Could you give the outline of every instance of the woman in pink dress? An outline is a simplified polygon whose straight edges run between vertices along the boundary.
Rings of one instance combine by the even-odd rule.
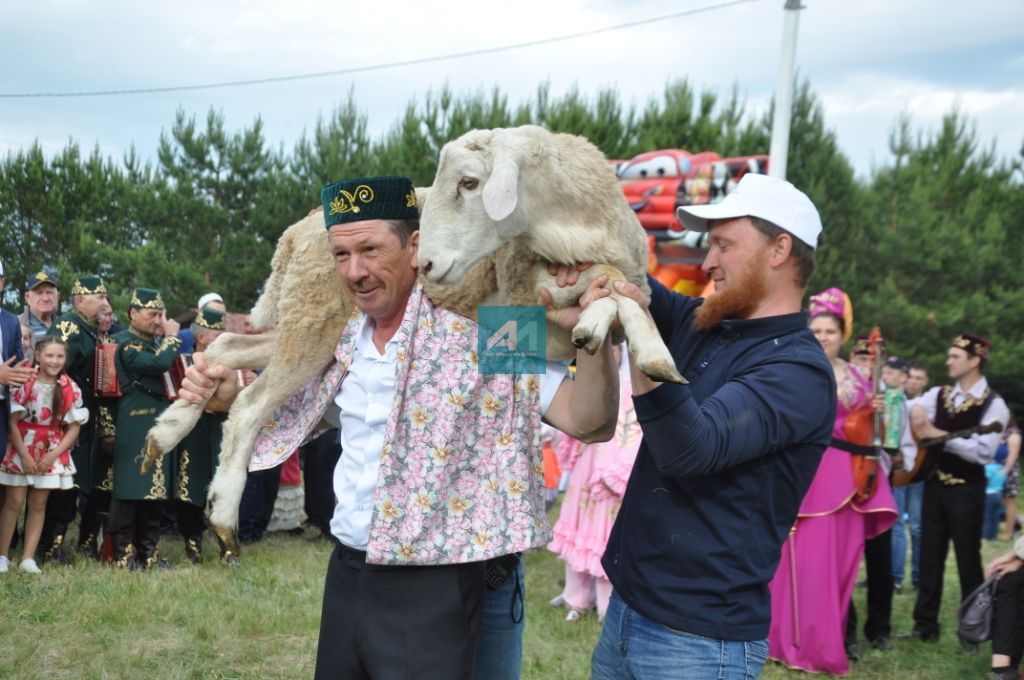
[[[554,537],[548,548],[559,555],[566,563],[565,589],[551,604],[570,608],[565,620],[572,621],[581,617],[584,611],[596,605],[598,616],[603,618],[613,588],[600,563],[636,457],[642,436],[633,407],[631,383],[627,371],[620,371],[620,409],[614,438],[607,442],[588,445],[558,432],[553,443],[561,470],[571,470],[560,516],[554,527]]]
[[[864,504],[854,500],[855,486],[851,463],[851,454],[831,446],[825,452],[814,479],[801,505],[796,522],[783,546],[779,567],[771,583],[772,617],[769,634],[769,657],[792,668],[843,675],[849,673],[849,664],[844,643],[845,624],[865,541],[884,532],[895,522],[897,509],[885,474],[879,474],[878,491]],[[852,331],[852,312],[848,298],[838,288],[831,288],[810,299],[811,327],[833,366],[838,390],[837,410],[832,437],[845,440],[844,425],[849,414],[871,403],[872,392],[869,380],[854,367],[839,357],[839,349]]]

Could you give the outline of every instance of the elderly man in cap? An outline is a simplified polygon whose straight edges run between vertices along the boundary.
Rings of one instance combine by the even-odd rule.
[[[206,523],[204,511],[207,499],[207,490],[218,463],[222,434],[222,428],[226,415],[222,413],[203,413],[195,427],[181,443],[174,461],[174,485],[171,495],[175,502],[177,526],[184,540],[186,557],[193,565],[202,562],[202,544]],[[189,330],[194,340],[195,352],[205,352],[209,346],[225,329],[224,312],[216,310],[211,304],[200,308]],[[226,562],[233,562],[236,557],[222,550],[222,559]]]
[[[932,469],[925,482],[922,510],[921,545],[921,580],[913,614],[915,623],[909,637],[926,641],[937,641],[940,634],[938,619],[941,604],[945,564],[950,542],[953,543],[961,589],[961,601],[984,581],[981,558],[981,543],[986,487],[985,464],[992,461],[1000,440],[999,432],[975,433],[965,438],[956,438],[929,448],[927,462]],[[971,333],[963,333],[954,338],[947,352],[946,365],[953,385],[933,387],[915,402],[910,415],[914,435],[918,440],[929,439],[991,423],[1000,423],[1002,432],[1008,425],[1010,414],[1006,403],[990,386],[983,372],[991,351],[991,341]],[[960,652],[977,653],[977,645],[960,640]]]
[[[669,291],[652,278],[650,300],[633,285],[616,283],[616,288],[648,308],[688,385],[657,384],[632,366],[634,404],[644,437],[601,564],[615,587],[593,658],[592,678],[747,678],[759,675],[768,651],[770,601],[768,585],[777,568],[781,550],[830,438],[835,414],[836,390],[832,368],[810,330],[801,302],[813,267],[822,224],[810,198],[785,181],[748,173],[721,204],[680,208],[677,215],[687,229],[709,233],[709,250],[702,269],[715,285],[715,294],[703,301]]]
[[[147,569],[157,565],[163,500],[167,500],[174,479],[171,464],[174,456],[166,455],[145,475],[140,474],[138,466],[146,434],[169,403],[162,377],[176,358],[181,341],[177,336],[180,326],[175,320],[166,318],[164,301],[157,289],[135,288],[129,306],[129,327],[112,338],[120,345],[116,358],[117,373],[122,392],[117,409],[112,501],[109,520],[113,549],[113,560],[116,567]]]
[[[203,309],[209,308],[222,314],[226,314],[226,306],[222,297],[217,292],[208,292],[198,299],[196,308],[197,314],[202,312]],[[182,341],[181,347],[179,349],[179,354],[189,354],[193,352],[195,347],[195,338],[191,327],[182,329],[179,335]]]
[[[83,503],[78,542],[79,549],[93,558],[98,557],[97,537],[99,531],[100,513],[105,513],[108,499],[100,499],[93,495],[94,488],[105,475],[103,460],[96,455],[98,404],[94,389],[95,352],[98,332],[97,323],[101,307],[107,300],[107,290],[101,278],[95,275],[83,275],[76,278],[71,290],[72,310],[56,319],[47,332],[62,339],[67,345],[66,371],[82,391],[83,405],[89,412],[89,421],[81,428],[78,443],[71,453],[76,469],[76,489],[51,492],[48,498],[40,548],[44,559],[61,563],[67,562],[63,544],[68,526],[76,517],[80,495]]]
[[[472,321],[434,306],[417,283],[418,217],[412,183],[405,177],[377,177],[340,182],[323,189],[324,215],[337,270],[358,308],[339,340],[334,364],[282,408],[257,440],[253,461],[290,454],[322,417],[333,411],[340,422],[342,454],[333,474],[337,504],[330,527],[337,544],[327,571],[316,670],[317,678],[468,678],[472,676],[485,589],[485,560],[543,545],[551,537],[545,521],[539,435],[541,418],[581,439],[608,438],[613,432],[617,407],[617,373],[609,342],[594,356],[579,352],[576,382],[566,381],[564,367],[549,367],[546,375],[484,374],[477,366],[477,326]],[[214,371],[198,372],[204,366],[197,357],[196,370],[188,375],[197,396],[210,396]],[[234,380],[224,379],[215,398],[222,403],[232,397]],[[587,305],[605,280],[596,280],[582,301]]]
[[[21,325],[30,328],[33,336],[32,346],[46,335],[48,331],[53,324],[58,312],[60,295],[56,278],[50,276],[44,271],[38,271],[26,280],[24,297],[26,304],[25,311],[18,317]]]

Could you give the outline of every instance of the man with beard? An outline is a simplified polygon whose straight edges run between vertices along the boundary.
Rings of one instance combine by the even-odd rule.
[[[593,655],[592,678],[757,677],[766,658],[770,610],[768,585],[778,565],[782,545],[831,436],[836,406],[836,388],[832,368],[810,330],[801,302],[822,228],[818,212],[807,196],[785,181],[749,173],[720,204],[679,208],[678,215],[686,229],[709,232],[710,247],[702,269],[715,283],[715,293],[704,302],[671,292],[651,278],[651,299],[645,298],[634,285],[616,283],[617,289],[648,308],[688,385],[654,383],[632,365],[634,404],[644,437],[602,563],[614,587],[601,636]]]

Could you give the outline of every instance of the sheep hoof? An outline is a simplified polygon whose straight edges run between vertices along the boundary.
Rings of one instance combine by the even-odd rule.
[[[237,566],[240,553],[240,548],[235,531],[231,528],[218,525],[211,522],[211,526],[219,545],[221,562],[230,566]]]
[[[572,335],[572,341],[574,346],[585,350],[588,354],[593,355],[600,349],[603,344],[603,336],[591,333],[581,326],[577,326]]]
[[[140,474],[144,475],[148,473],[155,463],[164,453],[163,449],[159,445],[156,440],[152,435],[147,435],[143,449],[143,458],[140,465]]]
[[[676,369],[672,363],[664,360],[659,360],[651,362],[645,362],[639,363],[637,367],[648,377],[652,380],[659,382],[667,382],[679,384],[687,384],[688,382]]]

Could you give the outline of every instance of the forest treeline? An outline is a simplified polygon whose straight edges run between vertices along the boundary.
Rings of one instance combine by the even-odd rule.
[[[161,287],[172,314],[185,310],[206,290],[219,290],[234,310],[248,309],[258,297],[278,235],[318,203],[320,187],[338,178],[405,173],[419,186],[431,183],[442,144],[471,129],[533,124],[586,136],[610,158],[627,158],[659,147],[718,152],[721,156],[768,154],[772,112],[750,115],[735,89],[725,97],[680,79],[642,106],[625,106],[614,88],[589,96],[577,90],[555,98],[544,83],[528,101],[514,104],[499,90],[458,94],[446,87],[411,102],[384,135],[370,135],[367,117],[351,94],[288,149],[267,142],[260,118],[239,130],[227,129],[223,115],[214,110],[199,120],[180,111],[161,136],[155,161],[144,163],[134,151],[119,160],[80,147],[72,139],[61,152],[46,156],[38,144],[9,153],[0,163],[0,246],[8,281],[5,305],[20,312],[21,286],[28,275],[43,268],[69,283],[77,272],[99,272],[105,276],[116,311],[123,314],[129,291],[136,285]],[[966,329],[992,338],[994,349],[987,373],[1013,407],[1024,407],[1024,180],[1024,145],[1015,158],[999,158],[992,142],[978,139],[973,122],[956,110],[948,112],[938,130],[919,131],[906,116],[892,123],[889,156],[865,178],[858,178],[841,150],[809,83],[799,86],[792,118],[787,178],[808,193],[821,210],[826,236],[809,292],[836,285],[850,293],[858,334],[880,325],[891,353],[927,361],[935,379],[944,380],[943,360],[950,338]]]

